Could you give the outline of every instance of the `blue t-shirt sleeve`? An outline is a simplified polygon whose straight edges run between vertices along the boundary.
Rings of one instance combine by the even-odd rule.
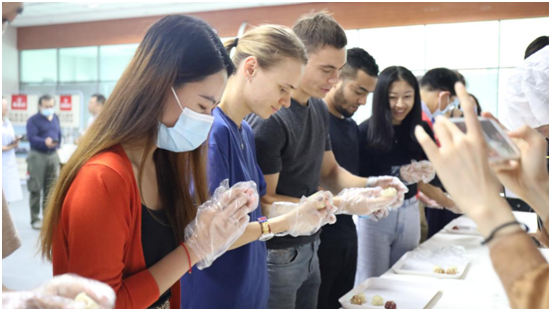
[[[257,169],[259,177],[259,186],[258,184],[259,192],[259,197],[264,197],[262,196],[266,195],[266,190],[267,186],[261,169],[259,165],[257,163]]]

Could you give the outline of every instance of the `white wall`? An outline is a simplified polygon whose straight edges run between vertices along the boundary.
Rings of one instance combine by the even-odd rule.
[[[415,76],[421,76],[427,71],[436,67],[445,67],[458,70],[465,76],[468,91],[478,98],[483,110],[491,112],[503,120],[506,113],[504,93],[509,76],[513,73],[515,67],[522,63],[525,49],[531,41],[540,36],[549,34],[549,17],[523,19],[430,25],[425,25],[349,30],[345,31],[349,39],[347,48],[358,47],[365,49],[375,58],[381,71],[388,66],[401,65],[411,70]],[[359,124],[371,116],[371,95],[364,106],[360,108],[353,117]]]
[[[19,93],[19,54],[17,48],[17,33],[16,28],[10,27],[6,31],[2,36],[2,94],[15,94]]]

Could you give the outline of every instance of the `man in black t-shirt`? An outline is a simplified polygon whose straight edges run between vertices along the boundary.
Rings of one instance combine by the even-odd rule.
[[[339,165],[355,175],[359,175],[359,131],[357,123],[351,118],[359,107],[366,104],[367,96],[375,90],[379,69],[373,57],[361,48],[347,49],[347,62],[340,76],[339,83],[324,98],[330,113],[330,135],[332,148],[335,158]],[[356,228],[351,215],[337,215],[337,221],[333,226],[325,226],[320,236],[321,242],[318,252],[322,280],[318,297],[318,309],[337,309],[341,307],[338,300],[353,288],[356,271],[358,246]]]
[[[305,15],[295,23],[293,30],[305,45],[308,52],[308,62],[298,89],[292,91],[292,99],[288,108],[281,109],[265,121],[251,113],[246,120],[254,130],[258,164],[262,170],[267,184],[266,195],[261,198],[263,204],[271,204],[275,202],[299,202],[303,196],[307,197],[317,192],[320,185],[335,195],[347,188],[345,195],[333,197],[333,204],[340,209],[337,213],[358,214],[367,214],[375,210],[375,217],[385,217],[388,213],[388,207],[401,205],[407,188],[395,177],[387,177],[371,179],[363,178],[352,174],[338,164],[332,151],[329,135],[329,115],[327,107],[322,99],[339,81],[339,75],[346,62],[346,35],[341,26],[328,14],[322,12]],[[316,308],[321,280],[317,252],[320,242],[319,231],[309,236],[292,237],[288,236],[273,238],[266,243],[268,250],[267,256],[270,285],[269,308],[284,309],[288,308],[307,309]],[[397,194],[390,197],[383,197],[380,192],[382,188],[396,188]]]

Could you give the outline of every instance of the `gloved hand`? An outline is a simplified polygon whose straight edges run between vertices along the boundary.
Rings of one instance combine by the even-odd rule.
[[[400,167],[400,177],[407,185],[417,183],[421,181],[427,183],[434,179],[436,174],[434,168],[430,162],[425,160],[418,162],[412,159],[412,163],[408,165],[404,165]]]
[[[409,190],[397,177],[387,176],[381,176],[379,177],[371,177],[367,178],[367,182],[366,187],[380,187],[384,189],[391,187],[396,189],[397,193],[397,200],[389,207],[393,208],[397,208],[403,205],[404,197]]]
[[[367,216],[369,220],[376,222],[380,221],[379,220],[384,218],[388,216],[390,212],[390,208],[385,208],[381,209],[368,216]]]
[[[379,187],[374,188],[353,188],[345,189],[338,194],[341,201],[337,214],[346,214],[363,216],[372,214],[382,209],[387,209],[397,201],[397,194],[393,196],[383,196],[382,193],[383,189]]]
[[[444,208],[456,214],[463,214],[463,212],[454,204],[455,205],[449,207],[445,207],[438,203],[434,200],[426,196],[423,192],[419,191],[419,200],[427,207],[437,209],[444,209]],[[446,193],[445,195],[451,200],[452,200],[451,196],[450,195]]]
[[[328,224],[334,224],[337,220],[335,215],[339,209],[333,205],[333,196],[331,192],[327,191],[319,191],[308,198],[303,197],[301,201],[307,200],[310,201],[317,201],[319,205],[318,208],[322,205],[318,202],[325,202],[325,207],[327,210],[327,215],[323,221],[321,226]]]
[[[115,305],[116,294],[110,286],[95,280],[83,278],[74,274],[65,274],[54,277],[44,285],[31,291],[10,291],[2,293],[2,308],[11,309],[17,308],[28,309],[61,309],[74,308],[83,309],[87,306],[85,302],[81,301],[74,301],[79,294],[84,293],[94,301],[99,308],[112,309]]]
[[[196,264],[197,268],[201,270],[210,266],[214,260],[226,252],[229,247],[243,234],[251,218],[247,215],[257,208],[259,199],[256,185],[253,181],[245,182],[240,182],[229,188],[227,179],[226,178],[215,191],[212,197],[198,208],[196,218],[185,228],[185,242],[201,260]]]
[[[419,191],[418,193],[418,197],[419,199],[426,207],[438,209],[443,209],[443,206],[439,204],[439,203],[425,195],[423,192]]]
[[[321,191],[308,198],[303,197],[300,203],[280,202],[274,202],[270,208],[269,218],[280,216],[285,217],[290,228],[280,233],[274,235],[281,236],[290,235],[295,237],[311,235],[316,232],[324,225],[328,223],[333,223],[337,220],[334,214],[337,208],[332,205],[332,194],[327,191]]]

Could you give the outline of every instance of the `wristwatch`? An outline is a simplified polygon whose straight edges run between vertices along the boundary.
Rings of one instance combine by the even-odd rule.
[[[272,232],[270,227],[268,221],[267,217],[261,217],[257,219],[257,220],[261,226],[262,235],[259,237],[259,241],[265,241],[269,240],[274,237],[274,233]]]

